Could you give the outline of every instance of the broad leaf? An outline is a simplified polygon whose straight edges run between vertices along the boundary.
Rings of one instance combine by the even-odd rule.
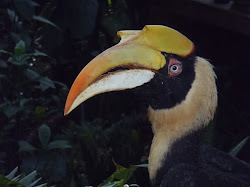
[[[53,81],[47,77],[40,77],[38,81],[41,83],[46,85],[51,88],[55,88],[55,85]]]
[[[6,62],[2,60],[0,60],[0,68],[7,68],[8,67]]]
[[[17,167],[9,173],[6,177],[7,178],[10,180],[13,178],[16,173],[18,169],[18,167]]]
[[[38,73],[30,69],[28,69],[25,71],[25,75],[26,75],[28,79],[33,80],[39,78],[40,76]]]
[[[123,166],[118,166],[118,168],[115,173],[110,176],[109,178],[99,185],[97,186],[99,187],[116,186],[120,186],[125,184],[130,178],[134,172],[138,167],[139,166],[130,166],[129,168],[121,167]],[[114,181],[114,179],[119,180],[118,183],[113,183]]]
[[[16,45],[14,49],[14,54],[16,55],[20,55],[24,53],[26,49],[25,42],[22,40],[20,40]]]
[[[8,79],[6,75],[0,73],[0,79]]]
[[[23,185],[27,186],[32,183],[32,182],[35,178],[37,174],[37,173],[38,172],[34,171],[33,172],[29,174],[20,180],[19,183],[23,184]]]
[[[25,0],[13,0],[14,5],[19,14],[25,19],[29,21],[31,20],[34,14],[34,7],[32,5],[31,1]]]
[[[50,25],[53,26],[59,30],[62,30],[52,22],[45,18],[40,16],[33,15],[33,19],[39,21]]]
[[[31,54],[34,56],[48,56],[48,55],[44,53],[37,50],[35,50],[35,52]]]
[[[31,183],[30,182],[29,187],[32,187],[36,185],[42,178],[41,177]],[[44,185],[44,184],[43,183],[43,185]]]
[[[50,129],[47,125],[43,124],[42,127],[41,125],[38,131],[39,139],[44,148],[48,146],[49,138],[50,140],[51,133]]]
[[[27,142],[25,141],[20,141],[18,142],[19,146],[19,152],[23,151],[27,152],[31,152],[37,150],[37,148],[36,148]]]
[[[4,112],[5,115],[9,118],[10,118],[15,115],[20,111],[20,108],[13,105],[8,105],[10,106],[5,107],[3,112]]]
[[[73,146],[69,145],[69,142],[65,140],[56,140],[51,142],[50,142],[48,146],[48,148],[49,150],[54,149],[63,149],[70,148]]]

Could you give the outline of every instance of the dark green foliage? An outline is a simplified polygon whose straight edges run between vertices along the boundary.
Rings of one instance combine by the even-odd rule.
[[[141,165],[135,165],[131,166],[128,168],[123,167],[118,165],[115,173],[114,173],[107,179],[102,183],[97,186],[99,187],[116,187],[125,185],[130,178],[133,174],[137,168],[142,167],[148,168],[147,167],[146,163]],[[135,184],[134,184],[132,185],[127,185],[130,186],[140,186]]]
[[[135,129],[138,124],[144,123],[141,117],[134,115],[124,116],[118,121],[114,122],[106,121],[108,120],[97,119],[89,123],[86,123],[80,126],[72,126],[72,128],[68,129],[64,132],[66,134],[63,137],[70,140],[73,146],[71,151],[72,155],[71,165],[71,169],[75,171],[79,171],[79,173],[74,175],[75,180],[80,180],[79,177],[80,171],[82,171],[88,176],[89,184],[96,186],[99,183],[110,175],[115,169],[115,162],[123,165],[128,166],[132,163],[134,164],[141,163],[141,159],[143,159],[145,149],[142,145],[145,138],[141,137],[141,134]]]
[[[47,187],[49,186],[45,183],[46,184],[38,184],[41,179],[42,178],[35,179],[37,175],[37,172],[35,171],[32,172],[26,176],[23,174],[21,174],[17,176],[16,175],[18,168],[17,166],[15,169],[11,171],[8,175],[4,176],[0,174],[0,183],[1,187],[36,187]]]
[[[30,154],[26,154],[21,164],[21,170],[28,173],[34,170],[38,171],[42,177],[46,178],[48,182],[56,181],[62,178],[66,177],[67,165],[67,161],[63,150],[71,148],[71,146],[67,140],[58,140],[50,141],[51,137],[51,131],[48,126],[44,124],[39,127],[38,132],[39,145],[36,147],[25,141],[19,141],[19,152],[26,152]]]

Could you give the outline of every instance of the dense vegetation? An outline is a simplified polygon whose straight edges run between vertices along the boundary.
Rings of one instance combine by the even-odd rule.
[[[94,57],[119,41],[116,32],[122,29],[141,29],[148,15],[149,1],[115,0],[100,1],[96,0],[74,0],[70,1],[64,0],[3,0],[1,9],[0,30],[0,118],[1,124],[0,129],[0,185],[34,186],[38,184],[75,187],[88,185],[117,186],[125,184],[138,184],[145,187],[149,185],[147,169],[147,157],[152,136],[151,128],[146,118],[146,106],[137,104],[141,100],[130,92],[116,93],[110,93],[98,96],[85,103],[69,116],[63,117],[64,105],[69,88],[80,70]],[[206,142],[216,145],[216,130],[214,121],[208,128],[208,133],[204,138]],[[232,150],[232,154],[236,155],[242,146],[247,142],[246,138],[239,146]],[[16,173],[22,173],[19,177]]]

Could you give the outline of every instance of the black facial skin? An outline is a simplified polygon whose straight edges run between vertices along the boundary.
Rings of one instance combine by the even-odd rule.
[[[182,58],[176,55],[164,53],[161,53],[165,56],[166,60],[166,65],[158,71],[159,74],[156,73],[155,77],[148,83],[141,87],[141,94],[146,97],[146,102],[154,109],[168,109],[173,107],[182,102],[185,98],[190,89],[193,82],[195,78],[194,66],[195,62],[195,55],[191,55],[186,58]],[[173,76],[169,76],[168,71],[169,59],[175,59],[182,63],[182,71],[179,75]]]

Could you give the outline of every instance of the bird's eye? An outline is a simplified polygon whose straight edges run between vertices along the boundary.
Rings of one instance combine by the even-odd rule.
[[[171,66],[170,69],[172,72],[177,72],[179,68],[179,66],[175,64]]]
[[[171,76],[175,76],[179,75],[182,71],[182,63],[179,61],[175,59],[170,59],[169,61],[168,70],[168,74]]]

